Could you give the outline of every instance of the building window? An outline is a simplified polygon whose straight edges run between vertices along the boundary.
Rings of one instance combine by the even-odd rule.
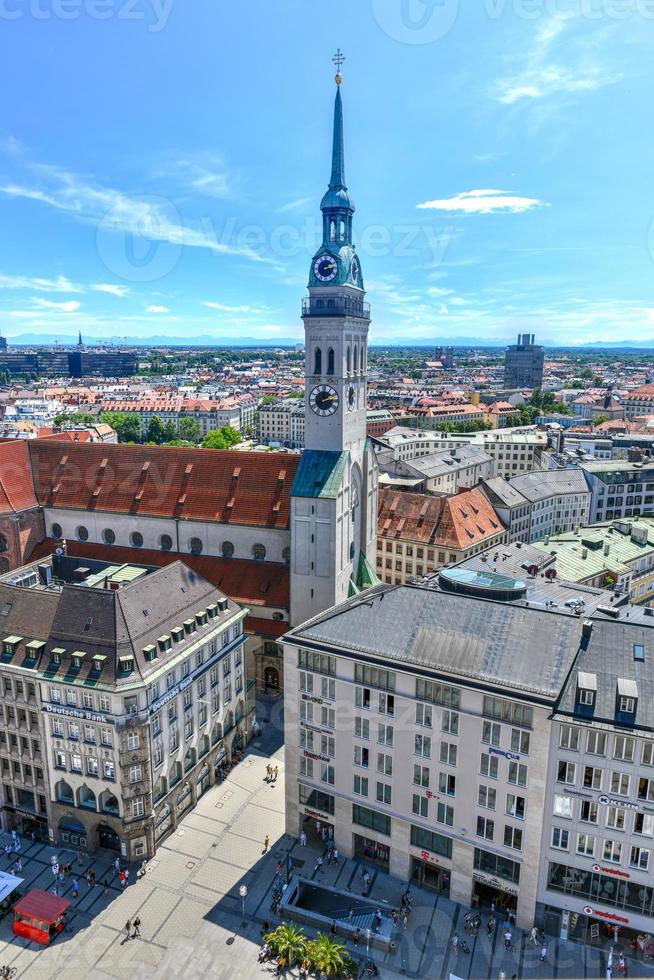
[[[492,756],[486,753],[482,753],[480,763],[480,773],[485,776],[496,779],[498,778],[499,759],[494,755]]]
[[[431,754],[431,737],[420,734],[416,734],[414,737],[414,754],[427,758],[430,758]]]
[[[606,735],[604,732],[594,731],[589,731],[587,737],[587,753],[605,757],[606,751]]]
[[[569,846],[569,831],[563,828],[555,827],[552,830],[551,846],[554,848],[564,850],[568,850]]]
[[[459,715],[457,712],[443,709],[442,716],[441,730],[452,735],[458,735],[459,731]]]
[[[487,840],[493,840],[494,836],[494,820],[478,815],[477,820],[476,832],[477,836],[481,837]]]
[[[441,740],[440,747],[440,762],[452,766],[456,766],[457,762],[457,745],[454,743],[448,743]]]
[[[386,836],[390,836],[391,832],[391,818],[374,810],[362,807],[353,803],[352,812],[352,823],[375,831]]]
[[[192,537],[189,542],[189,550],[191,554],[196,555],[200,555],[203,550],[203,545],[201,539],[197,537]]]
[[[412,794],[412,812],[416,815],[418,815],[426,819],[428,818],[428,806],[429,802],[427,797],[416,794]]]
[[[356,773],[353,778],[353,792],[357,795],[368,797],[368,777],[364,777]]]
[[[233,557],[234,553],[234,544],[230,541],[224,541],[221,546],[221,553],[224,558],[229,558]]]
[[[88,540],[89,534],[88,530],[85,526],[81,525],[76,528],[76,535],[79,541],[84,542]]]
[[[495,788],[489,787],[484,785],[480,785],[478,791],[478,805],[485,808],[494,810],[496,807],[496,792]]]
[[[265,560],[266,554],[266,549],[264,545],[260,543],[255,543],[252,547],[252,556],[254,560],[261,561]]]
[[[168,551],[172,550],[173,546],[173,541],[171,536],[167,534],[162,534],[159,539],[160,547],[161,551]]]
[[[139,548],[143,546],[143,536],[141,532],[136,531],[131,533],[130,538],[131,545],[134,547]]]
[[[637,846],[631,846],[630,853],[629,865],[634,868],[645,871],[648,869],[650,850]]]
[[[111,528],[107,528],[102,531],[102,539],[105,544],[111,545],[115,543],[115,533]]]
[[[63,538],[63,531],[61,525],[57,523],[53,523],[51,530],[53,537],[59,539]],[[0,549],[1,551],[6,549]]]
[[[127,738],[127,743],[128,749],[133,751],[138,749],[140,744],[140,736],[138,732],[129,732]],[[154,730],[154,723],[153,728]]]
[[[563,761],[559,761],[557,768],[557,781],[562,783],[571,784],[571,785],[575,783],[576,775],[576,764]]]
[[[509,825],[505,825],[504,832],[504,845],[517,850],[522,850],[522,830],[518,828],[515,828]]]
[[[482,722],[482,742],[498,747],[501,745],[501,727],[499,724],[486,721]]]
[[[603,860],[612,863],[621,863],[622,847],[622,843],[606,839],[604,842],[603,849]]]
[[[562,725],[560,729],[559,740],[559,746],[562,748],[574,751],[578,751],[579,747],[579,729],[568,725]]]
[[[518,819],[524,819],[526,806],[526,801],[523,797],[512,794],[507,794],[506,801],[506,813]]]

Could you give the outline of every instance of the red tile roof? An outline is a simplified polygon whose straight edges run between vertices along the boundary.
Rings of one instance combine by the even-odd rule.
[[[243,605],[289,608],[289,571],[288,566],[276,563],[231,559],[202,555],[198,556],[173,552],[105,545],[71,540],[67,544],[68,553],[73,556],[117,563],[134,563],[162,567],[180,560],[233,600]],[[30,557],[30,561],[35,561],[53,552],[58,543],[50,538],[38,545]]]
[[[474,488],[450,497],[438,497],[422,494],[399,491],[388,488],[380,488],[377,529],[381,538],[420,542],[431,545],[464,549],[485,541],[504,531],[504,526],[484,494],[478,489]]]
[[[14,513],[38,506],[33,484],[29,457],[28,444],[27,440],[10,440],[0,442],[0,514]]]
[[[289,522],[289,497],[299,457],[265,453],[111,444],[58,444],[50,440],[30,440],[29,446],[37,498],[43,506],[125,514],[214,521],[229,524],[287,529]]]

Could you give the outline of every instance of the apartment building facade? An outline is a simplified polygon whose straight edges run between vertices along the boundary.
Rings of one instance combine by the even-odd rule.
[[[654,862],[654,750],[652,700],[652,620],[647,611],[630,609],[629,619],[600,616],[586,623],[580,656],[561,694],[552,722],[543,837],[543,857],[538,878],[537,917],[553,935],[585,941],[605,940],[636,944],[643,952],[654,929],[654,888],[651,881]]]
[[[589,523],[596,523],[625,517],[654,516],[654,461],[640,462],[632,462],[621,460],[586,462],[579,466],[585,475],[591,493]]]
[[[13,571],[0,580],[2,666],[6,731],[0,742],[3,829],[35,830],[51,842],[93,851],[100,847],[112,848],[128,861],[149,857],[215,779],[216,766],[249,738],[253,707],[247,700],[243,623],[246,613],[180,561],[163,569],[80,560],[63,555]]]
[[[515,910],[519,924],[531,927],[535,913],[542,827],[548,765],[551,710],[576,653],[581,632],[580,618],[564,607],[556,612],[486,598],[502,589],[518,594],[522,584],[491,573],[457,576],[454,568],[440,573],[437,588],[383,586],[301,626],[285,636],[286,805],[288,833],[311,832],[316,818],[329,827],[339,850],[378,865],[403,880],[413,879],[467,905],[486,904]],[[551,656],[552,647],[563,651],[557,659]],[[483,667],[492,655],[493,670]]]

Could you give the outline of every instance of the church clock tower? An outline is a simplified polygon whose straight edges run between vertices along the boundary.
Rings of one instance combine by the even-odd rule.
[[[291,621],[294,626],[376,582],[374,570],[376,551],[377,473],[374,453],[367,442],[366,427],[369,306],[365,301],[362,270],[353,242],[353,216],[355,208],[345,181],[343,116],[340,66],[344,59],[339,50],[334,60],[337,65],[331,176],[321,203],[323,240],[311,262],[308,286],[309,296],[302,303],[305,338],[305,447],[291,493]]]

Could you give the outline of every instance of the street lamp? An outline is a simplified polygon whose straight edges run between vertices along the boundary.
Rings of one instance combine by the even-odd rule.
[[[239,889],[239,894],[242,900],[242,925],[245,926],[246,925],[245,916],[245,900],[248,893],[248,889],[246,885],[242,884]]]
[[[370,928],[366,928],[365,932],[366,941],[367,959],[369,959],[369,946],[372,933]]]

